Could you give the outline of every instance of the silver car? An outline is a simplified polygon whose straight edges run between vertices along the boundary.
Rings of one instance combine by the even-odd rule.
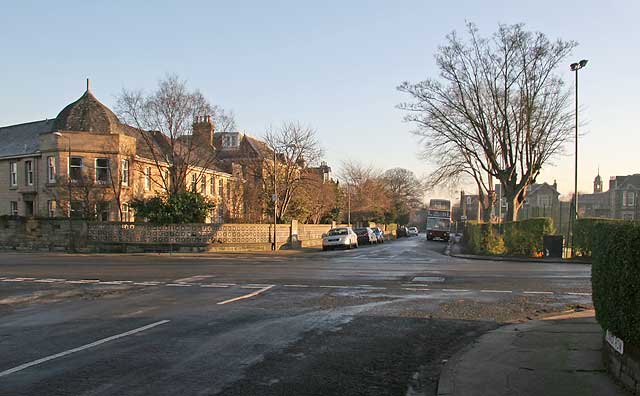
[[[322,249],[324,251],[340,247],[349,249],[353,247],[358,248],[358,243],[357,236],[353,230],[349,227],[337,227],[328,231],[328,233],[323,236]]]

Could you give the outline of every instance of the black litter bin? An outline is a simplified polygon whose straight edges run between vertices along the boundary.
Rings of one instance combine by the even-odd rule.
[[[562,258],[563,254],[563,235],[543,235],[543,241],[544,257],[558,258]]]

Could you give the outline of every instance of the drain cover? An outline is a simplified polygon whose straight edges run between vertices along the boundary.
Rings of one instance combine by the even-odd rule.
[[[412,281],[415,282],[444,282],[445,278],[443,277],[436,277],[424,276],[420,276],[418,277],[414,277]]]

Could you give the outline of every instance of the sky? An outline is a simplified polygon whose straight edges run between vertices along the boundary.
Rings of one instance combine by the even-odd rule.
[[[98,2],[77,1],[35,2],[3,2],[0,23],[0,126],[55,117],[62,108],[83,94],[87,77],[91,79],[92,92],[110,108],[123,88],[151,91],[166,74],[176,74],[187,81],[190,88],[201,90],[211,102],[234,112],[240,131],[260,138],[268,127],[293,119],[315,128],[329,164],[336,173],[345,159],[359,161],[383,169],[406,167],[420,176],[427,175],[433,165],[418,156],[420,145],[396,104],[409,99],[395,89],[403,81],[415,82],[438,75],[433,55],[450,31],[463,31],[466,21],[475,23],[485,37],[493,33],[499,24],[525,23],[527,29],[580,44],[558,73],[572,88],[574,77],[567,64],[584,58],[590,61],[580,73],[579,191],[590,192],[598,167],[606,185],[610,176],[640,172],[637,159],[640,136],[635,119],[640,83],[633,66],[640,63],[640,1],[450,1],[241,1],[120,1]],[[545,166],[538,182],[557,180],[560,193],[566,195],[573,191],[573,146],[568,144],[567,153]]]

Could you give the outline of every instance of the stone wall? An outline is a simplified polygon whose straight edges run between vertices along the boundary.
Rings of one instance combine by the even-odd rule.
[[[607,369],[611,375],[634,395],[640,395],[640,350],[625,343],[623,352],[622,354],[615,350],[605,339],[603,349],[603,360]]]
[[[79,220],[73,220],[71,223],[71,229],[74,233],[71,239],[69,231],[70,223],[68,219],[44,219],[4,216],[0,216],[0,248],[12,250],[43,250],[47,251],[56,250],[66,250],[72,240],[74,249],[85,249],[87,246],[87,225],[85,221]]]

